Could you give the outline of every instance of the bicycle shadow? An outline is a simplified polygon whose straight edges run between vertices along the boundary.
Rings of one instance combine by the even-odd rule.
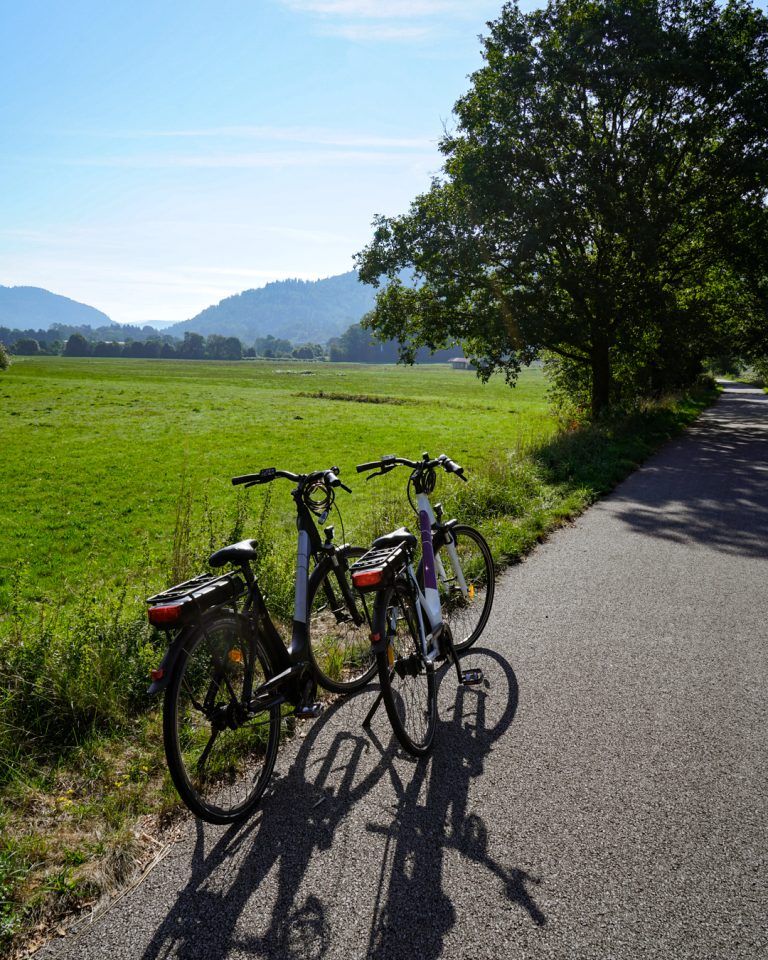
[[[455,904],[443,879],[445,854],[462,857],[465,869],[483,868],[496,878],[502,895],[525,911],[537,926],[546,922],[529,889],[540,880],[491,856],[487,826],[471,809],[471,786],[482,774],[488,753],[514,720],[518,699],[518,682],[510,665],[495,651],[472,650],[472,659],[490,676],[489,685],[478,688],[455,687],[455,675],[441,670],[439,729],[434,752],[429,760],[416,762],[399,752],[382,706],[368,736],[360,726],[379,688],[373,685],[354,697],[336,702],[305,734],[285,775],[276,778],[260,812],[245,824],[221,830],[198,825],[189,881],[155,933],[141,960],[170,956],[221,960],[237,949],[254,956],[321,960],[339,936],[361,945],[368,939],[367,956],[439,958],[447,933],[462,920],[463,904]],[[351,852],[365,848],[365,870],[360,871]]]

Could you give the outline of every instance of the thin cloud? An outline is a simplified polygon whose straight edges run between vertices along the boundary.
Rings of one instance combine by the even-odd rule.
[[[313,16],[318,22],[318,28],[321,33],[339,36],[354,42],[399,42],[416,42],[423,41],[443,29],[445,20],[474,20],[489,12],[489,0],[280,0],[288,9]]]
[[[364,151],[328,151],[265,152],[221,153],[207,155],[197,154],[152,154],[84,157],[71,159],[62,159],[58,162],[66,166],[86,166],[149,169],[157,168],[246,169],[365,165],[390,166],[424,164],[433,167],[438,160],[435,153]]]
[[[347,24],[330,24],[321,28],[322,32],[356,42],[363,41],[418,41],[426,39],[432,32],[430,28],[404,25],[384,25],[377,23],[349,23]]]
[[[112,133],[99,131],[97,135],[118,139],[174,139],[232,139],[303,143],[321,146],[333,146],[363,149],[413,149],[422,150],[435,148],[435,142],[424,138],[388,137],[310,127],[281,127],[241,125],[204,128],[157,130],[143,130]]]
[[[285,5],[294,10],[328,16],[336,16],[378,19],[427,17],[447,13],[458,15],[472,12],[472,7],[477,5],[468,0],[461,2],[457,0],[281,0]]]

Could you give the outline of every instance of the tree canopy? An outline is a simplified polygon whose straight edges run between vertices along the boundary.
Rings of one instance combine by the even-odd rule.
[[[587,391],[595,414],[620,394],[652,393],[691,380],[703,356],[720,348],[724,339],[739,337],[765,344],[768,154],[768,19],[744,0],[719,5],[711,0],[551,0],[545,9],[527,14],[507,3],[484,40],[484,66],[472,76],[470,89],[454,108],[457,129],[443,137],[444,172],[402,217],[376,219],[373,240],[357,257],[361,278],[377,287],[385,275],[372,324],[380,337],[399,339],[405,360],[421,345],[436,348],[459,340],[485,376],[501,368],[513,383],[522,364],[544,354],[572,392]],[[400,270],[412,265],[418,283],[411,289],[399,281]]]

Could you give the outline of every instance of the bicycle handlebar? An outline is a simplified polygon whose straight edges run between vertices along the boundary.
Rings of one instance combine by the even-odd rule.
[[[397,465],[404,465],[414,470],[422,470],[433,469],[439,466],[446,470],[446,472],[453,473],[465,482],[469,482],[464,475],[464,468],[443,454],[435,459],[430,459],[426,452],[421,461],[416,461],[391,455],[384,456],[380,460],[359,464],[356,469],[358,473],[377,469],[384,473],[388,472]]]
[[[328,488],[339,486],[347,492],[352,493],[351,489],[341,482],[338,476],[340,468],[335,466],[328,469],[314,472],[306,475],[298,474],[272,467],[262,469],[259,473],[243,475],[232,478],[232,484],[251,486],[267,483],[278,478],[284,478],[303,486],[313,483],[320,482]]]

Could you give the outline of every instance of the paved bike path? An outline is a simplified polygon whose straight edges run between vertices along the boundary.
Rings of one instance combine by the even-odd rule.
[[[207,958],[498,958],[755,958],[768,957],[768,395],[734,387],[685,435],[665,448],[607,498],[500,578],[495,608],[480,650],[467,659],[485,671],[486,687],[458,690],[450,673],[441,680],[438,743],[430,761],[414,762],[395,750],[383,708],[368,738],[360,726],[374,694],[371,690],[338,705],[282,751],[272,786],[260,812],[241,828],[188,827],[188,835],[137,889],[81,934],[50,945],[40,955],[61,958]]]

